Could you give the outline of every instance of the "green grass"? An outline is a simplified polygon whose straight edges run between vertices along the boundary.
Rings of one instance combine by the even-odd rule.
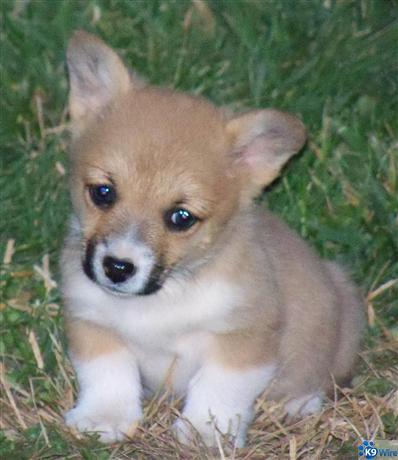
[[[288,426],[283,440],[276,425],[268,425],[261,414],[254,427],[268,433],[262,437],[253,429],[249,442],[252,458],[288,458],[291,436],[297,440],[297,458],[356,458],[357,429],[361,435],[393,439],[398,428],[397,416],[393,412],[393,393],[397,388],[398,292],[398,80],[398,3],[391,0],[324,1],[316,0],[211,1],[207,2],[101,0],[79,1],[52,0],[1,1],[1,86],[0,139],[2,168],[1,183],[0,255],[3,259],[9,239],[16,241],[11,261],[1,266],[0,349],[2,357],[1,382],[7,390],[1,396],[0,458],[12,459],[73,458],[95,459],[120,458],[165,458],[170,446],[144,430],[136,444],[104,448],[94,437],[77,440],[63,427],[60,414],[71,403],[73,375],[65,353],[59,290],[45,285],[35,266],[42,266],[43,258],[49,256],[51,276],[56,280],[58,259],[69,208],[67,175],[62,174],[62,166],[67,170],[66,96],[65,47],[71,32],[79,27],[98,34],[118,50],[131,66],[153,83],[167,85],[209,97],[216,103],[236,107],[277,107],[301,114],[311,136],[303,153],[292,161],[282,178],[265,194],[270,206],[327,258],[336,259],[349,268],[367,298],[370,315],[359,377],[354,389],[338,407],[344,428],[329,428],[331,438],[321,439],[325,427],[314,421],[314,438],[303,438],[304,425]],[[347,404],[355,399],[370,418],[364,422],[361,411]],[[176,451],[175,458],[186,458]]]

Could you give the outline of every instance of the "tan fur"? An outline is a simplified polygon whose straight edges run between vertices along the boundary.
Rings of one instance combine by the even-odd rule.
[[[238,198],[238,189],[233,178],[224,175],[228,166],[227,159],[219,155],[218,151],[225,151],[227,146],[222,113],[204,101],[158,89],[149,88],[138,91],[131,90],[117,105],[117,110],[111,110],[106,120],[99,120],[77,143],[74,149],[79,151],[75,160],[72,156],[73,177],[80,179],[73,191],[76,211],[86,213],[85,218],[88,222],[87,237],[105,235],[117,224],[121,228],[132,220],[139,221],[144,228],[147,220],[154,223],[159,220],[159,212],[178,201],[189,204],[197,215],[204,219],[213,214],[216,218],[201,231],[200,242],[196,238],[189,240],[186,235],[169,235],[161,225],[152,227],[150,235],[143,230],[143,236],[151,246],[164,255],[166,262],[172,264],[186,249],[186,245],[211,245],[213,228],[222,224],[236,205]],[[115,176],[123,205],[105,214],[90,204],[87,193],[82,193],[87,183],[101,183],[108,175]],[[212,138],[203,137],[202,133],[211,129]],[[196,176],[194,180],[189,170],[196,167]],[[133,182],[135,186],[134,196],[129,193]],[[165,155],[171,148],[174,156]],[[184,196],[179,192],[185,183]],[[194,116],[186,118],[187,110]],[[80,151],[84,151],[84,162],[81,157]],[[189,142],[189,151],[185,148]],[[149,203],[146,197],[152,197]]]
[[[223,259],[224,269],[217,265],[214,270],[223,270],[242,282],[242,276],[247,287],[247,299],[240,317],[234,319],[241,329],[229,334],[217,336],[212,357],[227,366],[240,367],[249,366],[258,361],[271,362],[277,353],[283,365],[272,395],[277,398],[287,394],[293,395],[321,387],[328,391],[332,383],[330,373],[339,384],[346,381],[354,367],[355,356],[352,352],[359,344],[363,319],[363,308],[358,296],[342,270],[337,265],[322,262],[307,245],[274,216],[267,212],[258,224],[266,231],[260,235],[246,235],[247,241],[240,235],[237,243],[244,246],[230,259]],[[266,254],[268,265],[244,266],[244,253],[258,251],[262,244],[261,258]],[[279,288],[268,286],[263,282],[267,279],[273,279]]]
[[[268,362],[271,363],[277,354],[279,341],[277,335],[279,330],[269,330],[267,334],[264,334],[264,325],[253,327],[224,334],[220,334],[215,337],[214,345],[211,350],[210,358],[216,362],[227,368],[237,369],[241,369],[255,365],[261,365]]]
[[[84,361],[97,359],[97,357],[113,353],[125,347],[121,339],[113,332],[106,328],[103,328],[86,321],[76,321],[67,319],[65,326],[69,341],[69,351],[74,357],[76,359]]]
[[[332,378],[344,382],[352,372],[362,331],[363,309],[358,295],[343,271],[335,265],[321,260],[308,245],[275,216],[252,202],[252,198],[277,177],[283,166],[304,144],[306,135],[304,126],[296,117],[274,110],[259,110],[231,117],[223,110],[200,98],[150,86],[144,87],[128,73],[118,57],[102,42],[83,33],[73,39],[68,53],[71,78],[70,108],[75,138],[71,156],[71,193],[80,233],[67,242],[63,260],[65,284],[77,272],[87,241],[99,241],[123,234],[133,228],[137,239],[152,250],[157,262],[165,266],[166,296],[168,275],[176,273],[180,283],[193,291],[207,281],[219,280],[226,285],[236,287],[240,297],[232,309],[226,311],[222,327],[210,324],[186,328],[181,336],[203,337],[204,359],[227,369],[242,370],[268,364],[277,364],[277,371],[270,395],[276,398],[293,397],[331,389]],[[116,330],[104,323],[101,327],[81,320],[71,291],[64,290],[69,311],[68,334],[73,354],[86,361],[119,349],[139,349],[140,343]],[[171,232],[164,224],[164,212],[177,204],[188,209],[201,220],[186,232]],[[115,183],[118,199],[110,209],[99,209],[91,200],[88,191],[89,185]],[[79,67],[82,61],[96,62],[99,57],[99,82],[94,82],[88,90],[82,80],[94,81],[93,68]],[[159,345],[162,352],[178,359],[180,353]],[[98,96],[97,86],[105,74],[107,83]],[[179,332],[170,329],[170,337],[179,344]],[[159,324],[164,312],[159,310]]]

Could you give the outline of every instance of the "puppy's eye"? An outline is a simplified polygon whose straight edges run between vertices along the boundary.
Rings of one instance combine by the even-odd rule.
[[[109,207],[115,202],[116,198],[116,193],[115,188],[111,185],[103,184],[98,185],[89,185],[89,192],[92,202],[98,207],[102,208]]]
[[[183,208],[176,208],[168,211],[165,215],[165,222],[168,228],[173,231],[185,231],[191,228],[197,221],[199,219],[187,210]]]

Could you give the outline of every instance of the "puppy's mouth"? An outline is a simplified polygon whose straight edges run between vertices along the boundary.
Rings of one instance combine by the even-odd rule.
[[[87,277],[106,291],[114,295],[122,297],[147,296],[156,293],[162,288],[166,278],[168,270],[163,264],[155,264],[145,279],[137,286],[137,280],[133,277],[123,282],[116,283],[106,277],[103,271],[96,255],[97,242],[94,240],[87,240],[84,257],[82,261],[82,268]],[[137,273],[141,268],[137,267]]]
[[[155,279],[150,279],[142,289],[136,292],[128,292],[120,289],[120,288],[103,285],[97,281],[93,280],[108,292],[116,296],[123,297],[144,296],[148,296],[157,292],[161,289],[163,285],[163,281]]]

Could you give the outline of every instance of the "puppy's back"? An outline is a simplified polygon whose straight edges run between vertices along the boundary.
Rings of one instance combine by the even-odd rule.
[[[281,297],[280,302],[282,309],[282,333],[279,352],[280,380],[271,393],[276,397],[292,396],[311,393],[320,389],[329,390],[331,386],[331,373],[337,382],[341,382],[349,378],[356,359],[363,324],[364,310],[359,295],[341,268],[333,263],[323,261],[304,241],[275,216],[266,211],[263,218],[264,232],[263,245],[270,258]]]

